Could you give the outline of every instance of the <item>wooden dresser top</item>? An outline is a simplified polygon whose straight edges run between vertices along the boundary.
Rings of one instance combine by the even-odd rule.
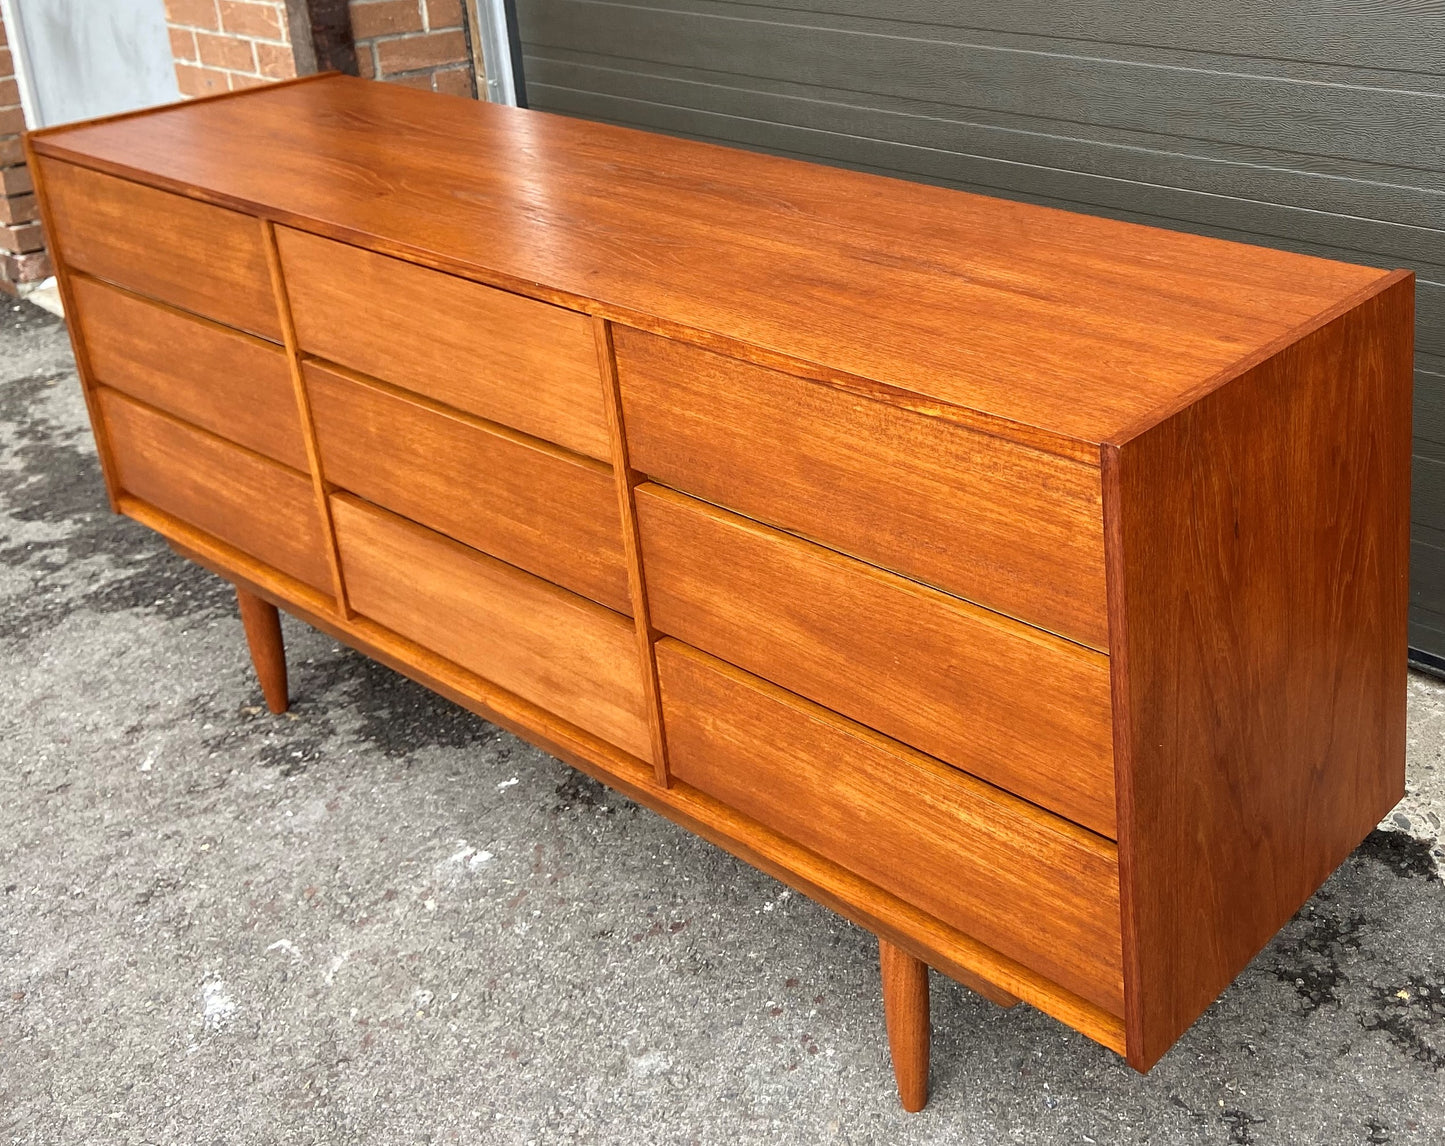
[[[943,403],[1017,425],[1017,436],[1088,458],[1095,443],[1123,441],[1384,281],[1387,272],[539,113],[331,75],[45,133],[34,140],[36,150],[588,311],[728,350],[744,343],[778,359],[823,368],[813,372],[896,389],[912,404]]]

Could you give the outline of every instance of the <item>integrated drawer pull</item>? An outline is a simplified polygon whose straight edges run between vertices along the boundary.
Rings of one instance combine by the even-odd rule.
[[[69,267],[276,342],[281,342],[280,320],[271,288],[260,223],[253,217],[70,164],[42,159],[41,172],[58,252]]]
[[[646,761],[651,757],[645,705],[633,630],[628,620],[600,606],[343,493],[331,499],[349,602],[357,611]]]
[[[325,537],[311,481],[304,475],[152,409],[116,391],[101,387],[97,395],[121,489],[253,556],[313,588],[329,594],[333,588]]]
[[[1116,834],[1109,658],[929,588],[654,484],[637,487],[636,501],[653,626],[1112,838]]]
[[[632,329],[615,331],[619,380],[633,467],[661,483],[820,542],[1099,650],[1108,650],[1100,470],[827,386]]]
[[[656,648],[670,760],[674,775],[923,908],[1012,958],[1019,959],[1117,1016],[1123,1010],[1117,853],[1112,843],[1002,793],[679,642],[667,638]]]
[[[329,482],[625,614],[631,611],[617,497],[612,474],[606,465],[498,431],[415,402],[391,389],[365,381],[318,362],[306,362],[304,372],[325,477]]]
[[[301,471],[309,469],[298,408],[284,351],[268,342],[197,319],[89,278],[77,277],[71,288],[78,312],[71,319],[79,325],[89,350],[89,364],[98,381]]]
[[[591,324],[584,315],[282,226],[277,237],[299,343],[305,351],[415,391],[462,410],[599,459],[609,458],[609,443]]]

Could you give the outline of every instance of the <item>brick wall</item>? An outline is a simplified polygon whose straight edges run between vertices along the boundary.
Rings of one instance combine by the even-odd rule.
[[[475,96],[472,58],[461,0],[350,0],[349,6],[359,68],[362,76],[458,95]]]
[[[197,96],[247,87],[297,74],[295,58],[289,38],[285,0],[165,0],[179,87],[184,95]],[[350,0],[349,9],[359,71],[363,76],[459,95],[475,96],[471,53],[461,0]]]
[[[178,84],[183,96],[197,96],[244,88],[297,74],[288,30],[285,0],[166,0],[167,19]]]
[[[0,291],[14,295],[27,286],[41,281],[52,273],[49,257],[45,250],[32,183],[24,161],[20,134],[25,127],[9,44],[3,20],[0,15]]]

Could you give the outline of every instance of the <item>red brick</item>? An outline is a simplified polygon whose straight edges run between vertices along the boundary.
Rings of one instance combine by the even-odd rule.
[[[5,168],[23,164],[25,160],[23,145],[19,137],[12,136],[0,139],[0,168]]]
[[[395,77],[385,77],[385,82],[397,85],[429,91],[433,90],[432,83],[432,72],[419,72]]]
[[[461,0],[425,0],[427,13],[427,25],[430,30],[436,30],[463,26],[463,15]]]
[[[189,97],[209,95],[230,90],[226,72],[177,62],[175,69],[179,88],[182,94]]]
[[[268,3],[259,3],[252,0],[220,0],[219,6],[222,29],[228,33],[276,41],[284,39],[283,27],[275,6]]]
[[[360,40],[375,39],[379,36],[398,36],[410,32],[419,32],[426,27],[422,19],[422,5],[419,0],[375,0],[369,4],[351,4],[351,37]]]
[[[421,31],[424,27],[421,11],[420,0],[374,0],[366,3],[353,2],[350,6],[350,13],[353,37],[357,40]]]
[[[20,134],[26,128],[22,109],[18,106],[13,106],[8,108],[0,109],[0,135]]]
[[[0,79],[0,107],[17,106],[20,102],[20,96],[17,81],[13,78]]]
[[[235,91],[264,85],[271,82],[261,77],[252,75],[245,75],[232,72],[228,73],[229,89]]]
[[[9,48],[0,48],[0,76],[6,77],[14,75],[13,62]]]
[[[374,57],[373,44],[357,44],[356,49],[359,75],[364,79],[375,79],[376,71]]]
[[[4,46],[8,44],[8,38],[3,19],[0,19],[0,46]]]
[[[4,255],[0,260],[0,279],[17,284],[25,284],[40,281],[50,276],[52,272],[52,265],[48,254],[45,250],[19,255]]]
[[[425,34],[378,41],[376,47],[380,73],[385,76],[444,65],[464,62],[468,59],[465,35],[459,30]]]
[[[196,34],[200,62],[211,67],[243,72],[255,73],[256,64],[251,42],[226,36],[201,32]]]
[[[27,222],[38,218],[38,203],[33,192],[10,197],[0,197],[0,223],[11,224]]]
[[[473,98],[472,74],[470,66],[451,69],[437,71],[434,75],[434,90],[442,93]]]
[[[259,42],[255,44],[258,70],[261,75],[269,79],[284,79],[294,77],[296,73],[294,54],[292,48],[288,45],[263,43]]]
[[[0,250],[15,254],[23,254],[43,249],[45,244],[41,230],[41,225],[37,220],[14,225],[0,225]]]
[[[198,61],[198,56],[194,32],[188,28],[169,27],[169,34],[173,61],[193,63]]]
[[[34,191],[33,182],[28,168],[22,164],[5,167],[0,167],[0,192],[7,196],[16,195]]]
[[[166,0],[167,21],[171,24],[192,27],[214,31],[220,28],[216,0]]]

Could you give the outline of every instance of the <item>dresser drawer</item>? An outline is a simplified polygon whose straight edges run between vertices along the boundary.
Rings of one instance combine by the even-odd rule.
[[[281,330],[263,243],[261,222],[253,217],[54,160],[39,161],[53,234],[49,237],[65,265],[238,328],[280,342]]]
[[[1108,658],[919,584],[653,484],[637,487],[636,502],[652,624],[657,628],[1108,836],[1115,836],[1115,804]]]
[[[590,601],[343,493],[331,498],[344,579],[352,608],[377,622],[643,760],[652,758],[635,628],[629,620]]]
[[[852,871],[1116,1015],[1122,1014],[1122,965],[1117,854],[1113,844],[677,641],[667,638],[657,644],[658,669],[672,775]]]
[[[96,390],[120,488],[328,595],[333,589],[325,539],[311,478],[179,421],[106,387]]]
[[[387,388],[315,363],[306,363],[304,370],[324,475],[332,483],[514,565],[629,615],[631,609],[616,488],[610,467],[510,432],[416,402]]]
[[[613,334],[632,466],[657,480],[925,582],[1098,649],[1107,649],[1100,471],[933,418],[620,326]]]
[[[177,312],[92,279],[76,276],[70,285],[78,314],[71,317],[79,326],[94,379],[210,431],[303,471],[309,468],[294,388],[284,352],[272,344]]]
[[[290,229],[279,228],[277,234],[298,341],[304,350],[475,414],[598,459],[610,458],[602,385],[591,322],[586,316],[439,272]]]

